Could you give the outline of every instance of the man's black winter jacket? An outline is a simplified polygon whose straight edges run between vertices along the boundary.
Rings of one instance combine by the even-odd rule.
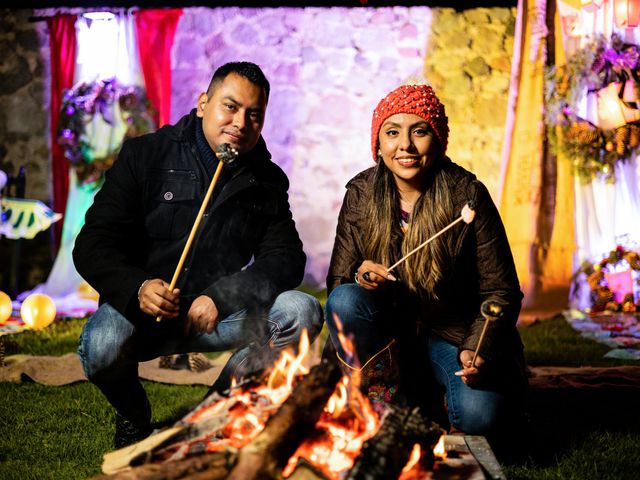
[[[138,307],[137,291],[145,279],[160,278],[170,282],[208,186],[210,177],[199,158],[195,142],[195,109],[174,125],[168,125],[153,133],[125,141],[117,160],[107,173],[105,182],[87,213],[85,223],[76,240],[73,256],[77,271],[100,293],[100,302],[110,304],[133,322],[143,317]],[[181,289],[181,312],[185,310],[195,297],[205,293],[213,299],[222,318],[238,310],[269,305],[280,292],[297,287],[302,280],[306,258],[288,204],[288,178],[272,160],[262,136],[255,148],[238,159],[235,167],[226,167],[228,179],[207,208],[176,286]]]

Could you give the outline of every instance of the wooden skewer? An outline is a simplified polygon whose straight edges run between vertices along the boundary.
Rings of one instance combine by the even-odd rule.
[[[501,317],[503,313],[501,305],[497,303],[489,301],[485,301],[481,306],[481,313],[485,319],[485,322],[476,348],[472,360],[471,367],[475,369],[477,356],[484,339],[489,323],[496,320]]]
[[[169,291],[173,291],[177,283],[181,271],[189,251],[198,228],[216,185],[223,167],[225,163],[231,163],[237,154],[234,149],[231,154],[226,152],[229,148],[228,144],[222,144],[215,154],[220,154],[219,161],[211,182],[199,210],[175,270],[169,287]],[[158,315],[155,320],[160,323],[162,316]],[[233,154],[233,159],[228,158]]]
[[[463,221],[468,224],[474,219],[475,211],[468,203],[462,210],[460,217],[459,217],[451,223],[439,231],[422,243],[408,253],[394,264],[386,269],[388,273],[395,268],[403,262],[409,257],[425,246],[446,231],[454,226],[461,221]]]

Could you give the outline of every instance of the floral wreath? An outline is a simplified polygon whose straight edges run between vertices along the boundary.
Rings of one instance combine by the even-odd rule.
[[[117,100],[122,118],[128,128],[120,144],[126,139],[156,130],[153,119],[155,112],[143,89],[137,86],[125,87],[119,86],[114,78],[90,83],[83,82],[64,92],[61,113],[59,118],[58,143],[63,149],[64,155],[75,169],[79,181],[84,184],[99,180],[112,165],[119,151],[119,147],[102,158],[96,158],[86,136],[86,124],[90,123],[96,114],[100,114],[105,122],[113,126],[115,122],[112,105]]]
[[[633,293],[629,293],[624,296],[623,300],[619,303],[614,300],[614,295],[608,286],[605,274],[611,271],[615,271],[615,267],[628,265],[631,270],[640,272],[640,255],[634,251],[628,250],[621,246],[617,246],[609,255],[597,263],[593,264],[587,261],[576,271],[572,277],[573,286],[572,290],[577,291],[578,282],[581,274],[586,275],[586,279],[591,291],[591,313],[606,311],[631,313],[636,311],[640,312],[640,302],[635,303]],[[640,277],[635,281],[640,285]]]
[[[545,79],[545,101],[546,105],[545,122],[551,146],[555,153],[564,153],[574,160],[575,174],[586,183],[601,175],[610,182],[615,181],[614,167],[618,161],[628,159],[630,155],[640,144],[640,123],[635,121],[610,129],[603,129],[577,115],[577,104],[583,97],[585,92],[593,93],[619,81],[624,88],[629,80],[636,89],[638,81],[640,49],[637,45],[626,43],[617,35],[613,34],[609,43],[601,35],[576,52],[565,65],[547,68]],[[629,104],[630,108],[637,109],[639,105]]]

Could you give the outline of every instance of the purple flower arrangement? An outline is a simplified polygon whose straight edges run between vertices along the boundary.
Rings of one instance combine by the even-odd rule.
[[[154,110],[143,89],[136,86],[120,86],[113,78],[90,83],[82,82],[64,92],[60,116],[57,141],[63,150],[65,157],[75,169],[79,180],[83,183],[99,180],[103,174],[113,163],[118,151],[111,152],[104,158],[96,158],[92,150],[90,142],[85,133],[87,124],[91,122],[95,115],[100,115],[109,126],[115,124],[113,103],[117,101],[122,119],[127,125],[127,130],[122,140],[152,131],[156,128],[153,121]]]

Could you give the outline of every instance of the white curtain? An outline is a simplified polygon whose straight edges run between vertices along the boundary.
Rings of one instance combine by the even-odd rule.
[[[87,83],[115,78],[119,86],[144,86],[136,43],[134,17],[130,12],[122,11],[118,13],[92,13],[79,16],[76,24],[77,34],[77,55],[74,84]],[[80,184],[73,168],[69,169],[69,192],[60,247],[52,269],[46,282],[35,289],[54,298],[59,313],[66,311],[69,315],[82,314],[83,308],[89,311],[97,307],[96,298],[83,290],[83,281],[73,265],[72,252],[76,237],[84,222],[84,216],[100,186],[99,182]],[[113,104],[113,124],[109,124],[99,115],[94,115],[90,122],[86,127],[86,137],[96,158],[104,156],[119,144],[126,129],[116,100]]]

